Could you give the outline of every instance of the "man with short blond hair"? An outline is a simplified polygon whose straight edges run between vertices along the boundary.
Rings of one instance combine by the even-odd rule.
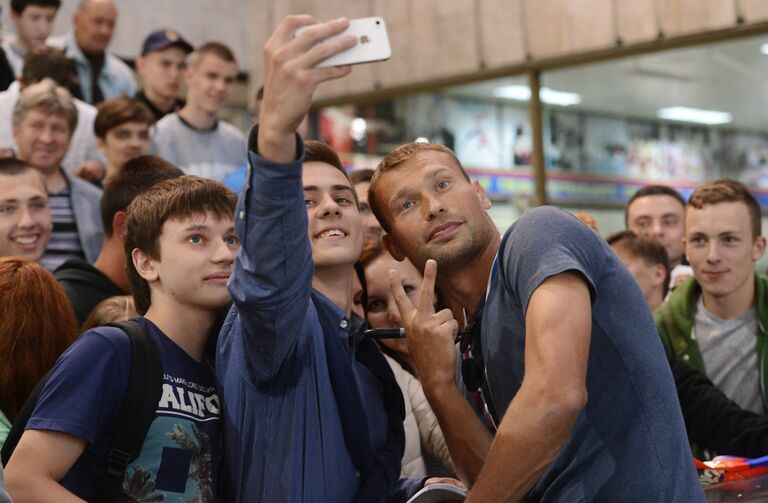
[[[54,227],[46,251],[40,262],[47,269],[52,271],[70,257],[79,257],[91,262],[97,257],[103,243],[103,232],[98,209],[102,191],[91,184],[71,175],[61,168],[61,163],[67,152],[78,117],[78,112],[68,91],[49,79],[44,79],[39,83],[26,87],[16,103],[13,113],[13,135],[18,148],[18,157],[37,169],[43,176],[47,187]]]
[[[685,214],[685,251],[695,276],[681,285],[655,314],[658,330],[667,348],[688,364],[704,373],[730,398],[742,407],[764,415],[767,411],[766,402],[768,387],[768,353],[764,342],[768,325],[768,279],[755,273],[754,264],[764,255],[766,243],[761,231],[761,207],[745,185],[735,180],[725,179],[707,183],[697,188],[690,197]]]
[[[219,119],[219,115],[230,99],[237,76],[238,69],[234,54],[227,46],[217,42],[208,42],[197,48],[190,56],[185,75],[187,87],[187,103],[180,111],[167,115],[157,122],[152,138],[154,153],[180,167],[186,173],[221,180],[239,168],[246,161],[246,145],[244,135],[233,125]]]

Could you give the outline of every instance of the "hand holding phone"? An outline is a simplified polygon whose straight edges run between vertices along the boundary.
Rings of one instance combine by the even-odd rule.
[[[352,35],[357,39],[357,44],[351,48],[344,51],[322,61],[315,67],[329,67],[342,66],[387,60],[391,57],[391,50],[385,22],[382,17],[369,17],[351,20],[347,29],[341,33],[325,39],[321,43],[326,43],[345,36]],[[308,27],[302,27],[295,31],[295,37],[300,36]]]

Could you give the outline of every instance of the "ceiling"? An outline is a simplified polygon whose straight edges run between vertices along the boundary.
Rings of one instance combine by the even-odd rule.
[[[666,51],[542,73],[542,85],[558,91],[576,92],[581,96],[581,103],[567,108],[574,110],[585,110],[631,117],[655,119],[659,108],[674,106],[684,106],[732,113],[733,121],[723,127],[768,132],[768,57],[760,52],[761,45],[768,42],[768,35],[739,40]],[[517,76],[454,87],[446,90],[449,95],[494,99],[493,91],[497,86],[527,83],[526,76]]]

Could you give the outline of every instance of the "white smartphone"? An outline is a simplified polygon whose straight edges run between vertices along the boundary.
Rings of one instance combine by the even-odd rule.
[[[320,43],[324,43],[342,37],[353,35],[357,38],[358,42],[355,46],[320,62],[316,67],[342,66],[387,60],[392,55],[385,22],[382,17],[369,17],[351,20],[349,26],[344,32],[324,40]],[[293,36],[297,36],[312,26],[307,26],[297,29]]]

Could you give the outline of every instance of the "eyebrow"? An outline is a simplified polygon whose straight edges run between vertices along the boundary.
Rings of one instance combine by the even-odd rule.
[[[438,166],[429,173],[427,173],[423,178],[429,180],[433,180],[436,178],[442,173],[446,171],[452,171],[452,169],[446,166]],[[411,187],[404,187],[396,193],[390,200],[390,207],[394,202],[403,198],[407,195],[412,191]]]
[[[38,196],[34,196],[28,199],[8,198],[10,199],[2,199],[1,198],[0,203],[10,204],[8,203],[19,203],[25,201],[33,202],[42,201],[47,201],[47,198],[39,195]]]
[[[337,185],[333,185],[330,187],[331,191],[347,191],[354,192],[354,190],[351,186],[339,184]],[[318,192],[322,190],[319,186],[313,185],[303,186],[303,190],[306,191]]]

